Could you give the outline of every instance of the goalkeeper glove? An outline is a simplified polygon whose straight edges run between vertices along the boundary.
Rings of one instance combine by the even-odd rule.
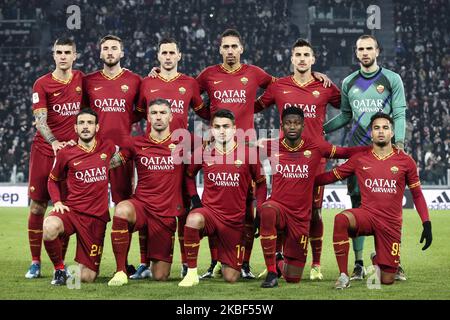
[[[255,217],[254,220],[253,224],[254,230],[254,238],[258,238],[260,235],[260,216],[258,212],[257,212]]]
[[[425,244],[422,250],[425,250],[431,245],[432,241],[432,236],[431,221],[425,221],[423,224],[423,229],[422,234],[420,239],[420,243],[422,243],[425,239]]]
[[[194,195],[191,199],[191,210],[197,208],[203,207],[202,203],[198,195]]]

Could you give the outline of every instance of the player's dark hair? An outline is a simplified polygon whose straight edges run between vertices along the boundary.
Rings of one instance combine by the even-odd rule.
[[[227,118],[231,120],[234,126],[235,122],[235,116],[233,112],[227,109],[220,109],[212,116],[211,121],[212,124],[214,120],[216,118]]]
[[[69,38],[63,37],[59,38],[55,40],[53,48],[54,47],[57,45],[67,45],[72,46],[74,52],[76,52],[76,45],[74,40]]]
[[[365,39],[371,39],[375,41],[377,49],[381,49],[379,45],[378,41],[374,36],[370,35],[361,35],[357,40],[357,41]]]
[[[150,101],[148,105],[148,110],[150,110],[150,107],[153,105],[166,105],[169,109],[171,113],[171,106],[169,101],[165,99],[161,98],[157,98],[155,99]]]
[[[98,124],[98,115],[93,109],[89,108],[82,108],[79,112],[76,117],[76,124],[78,121],[78,117],[83,114],[89,114],[94,116],[95,118],[95,124]]]
[[[394,125],[394,123],[392,117],[387,114],[381,112],[377,112],[371,117],[370,124],[370,128],[372,127],[373,123],[375,120],[380,118],[387,119],[390,123],[393,129]]]
[[[298,38],[294,43],[292,46],[292,52],[293,52],[295,48],[300,47],[309,47],[311,50],[314,57],[314,50],[312,46],[309,41],[305,40],[307,39]]]
[[[221,35],[221,42],[223,38],[226,37],[230,36],[238,38],[240,43],[243,45],[243,42],[240,33],[235,29],[226,29]]]
[[[102,44],[108,40],[114,40],[119,42],[122,50],[123,50],[123,43],[121,38],[117,36],[109,34],[105,36],[100,40],[100,42],[99,46],[101,47]]]
[[[302,109],[295,107],[289,107],[285,109],[284,109],[282,113],[282,122],[286,116],[289,115],[293,114],[294,115],[299,115],[303,121],[304,119],[304,113]]]
[[[177,42],[174,38],[166,37],[167,38],[163,38],[159,41],[158,46],[158,52],[160,49],[161,45],[166,44],[172,43],[176,45],[178,51],[180,50]]]

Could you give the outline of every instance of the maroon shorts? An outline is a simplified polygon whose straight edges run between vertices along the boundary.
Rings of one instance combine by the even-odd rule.
[[[133,204],[136,214],[136,221],[133,232],[146,228],[147,232],[147,257],[151,260],[163,261],[172,264],[175,234],[177,224],[176,217],[164,217],[153,214],[148,208],[145,203],[137,199],[132,198],[128,200]]]
[[[218,259],[221,263],[239,271],[240,272],[245,252],[245,246],[242,245],[243,235],[243,224],[239,227],[232,227],[223,223],[215,214],[213,211],[204,207],[202,208],[198,208],[191,211],[192,212],[200,213],[205,218],[205,225],[203,231],[203,236],[211,236],[215,235],[217,239]]]
[[[277,230],[282,232],[285,237],[283,251],[284,256],[294,261],[296,266],[300,267],[304,267],[307,258],[309,237],[310,220],[301,220],[290,214],[290,210],[280,203],[272,200],[268,200],[263,204],[275,208],[279,214],[279,223],[277,226]]]
[[[314,188],[313,193],[313,201],[312,208],[315,209],[321,209],[322,207],[323,200],[324,194],[324,190],[325,186],[318,186]],[[325,158],[321,158],[319,166],[316,175],[326,172],[326,165],[327,161]]]
[[[355,233],[350,235],[353,237],[368,235],[373,235],[375,243],[376,261],[381,270],[388,272],[395,273],[398,267],[400,259],[401,230],[393,230],[392,228],[388,228],[379,222],[375,215],[366,209],[358,208],[345,210],[353,214],[356,220],[357,228]]]
[[[40,152],[34,144],[32,144],[29,163],[29,183],[28,194],[31,200],[42,202],[47,202],[50,200],[50,196],[48,192],[47,184],[49,175],[54,163],[55,157],[53,156],[47,156]],[[64,179],[61,183],[62,188],[61,193],[62,199],[65,199],[67,194],[67,187],[66,182]]]
[[[130,198],[132,193],[132,182],[134,171],[134,165],[133,161],[128,161],[126,164],[116,168],[109,171],[109,175],[111,187],[111,193],[113,202],[117,205],[121,201],[126,200]]]
[[[52,211],[49,216],[56,216],[62,220],[64,228],[63,236],[69,236],[76,233],[77,237],[77,244],[75,261],[87,267],[98,274],[100,265],[103,248],[106,226],[106,222],[96,217],[80,213],[74,210],[72,210],[63,214]]]

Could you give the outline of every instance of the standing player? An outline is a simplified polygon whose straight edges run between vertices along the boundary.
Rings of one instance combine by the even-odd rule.
[[[423,224],[423,230],[420,243],[425,239],[424,251],[431,245],[432,239],[431,224],[426,203],[420,187],[416,164],[411,157],[393,147],[391,140],[394,135],[395,126],[391,117],[383,113],[377,113],[371,117],[369,125],[371,129],[372,146],[371,150],[366,151],[352,157],[344,164],[330,171],[316,177],[316,184],[326,184],[349,177],[355,174],[360,182],[360,187],[362,199],[360,207],[346,210],[335,216],[333,243],[340,274],[334,286],[338,289],[343,289],[351,286],[348,271],[349,236],[353,238],[362,235],[373,235],[375,243],[375,255],[371,257],[374,265],[378,265],[381,270],[381,284],[391,284],[395,281],[397,270],[399,266],[402,220],[402,201],[405,188],[407,184],[413,196],[413,200]]]
[[[218,109],[228,109],[233,112],[236,118],[236,128],[241,129],[245,131],[250,141],[254,141],[257,139],[255,130],[246,131],[254,128],[254,105],[258,88],[265,88],[276,79],[259,68],[253,65],[242,64],[240,58],[244,51],[243,43],[239,32],[233,29],[226,29],[221,36],[221,42],[219,51],[223,59],[222,64],[210,66],[201,72],[197,78],[201,92],[207,92],[210,102],[210,111],[212,116]],[[249,193],[247,208],[245,235],[245,244],[246,248],[242,272],[242,278],[253,279],[255,277],[250,270],[249,262],[254,240],[253,221],[253,211],[251,207],[253,198]],[[214,241],[210,242],[212,261],[211,265],[207,273],[203,275],[204,278],[212,277],[216,258],[216,253]],[[315,73],[314,75],[320,77],[325,81],[324,86],[329,84],[327,77],[321,74]]]
[[[181,53],[175,39],[169,38],[162,38],[158,45],[158,52],[157,57],[160,64],[160,71],[156,77],[151,76],[144,78],[140,86],[139,111],[147,115],[148,102],[159,98],[163,98],[169,101],[171,105],[171,111],[173,119],[170,123],[170,133],[178,129],[187,129],[188,125],[188,112],[190,107],[202,118],[209,119],[209,110],[204,105],[200,93],[197,81],[193,78],[178,72],[178,63],[181,59]],[[147,269],[148,263],[145,258],[147,254],[145,249],[146,237],[144,232],[140,232],[141,263],[136,272],[136,278],[142,278]],[[186,215],[178,216],[178,235],[182,257],[182,277],[184,277],[187,271],[187,267],[183,244],[183,232]]]
[[[74,40],[62,38],[55,41],[53,48],[53,56],[55,63],[55,70],[39,78],[34,84],[32,99],[37,131],[32,143],[29,168],[29,196],[31,200],[28,227],[29,242],[32,258],[32,263],[25,277],[30,279],[40,277],[40,260],[44,217],[50,197],[47,187],[48,176],[52,167],[56,152],[61,149],[71,140],[77,138],[73,130],[73,124],[75,120],[75,115],[79,112],[82,99],[82,72],[71,69],[76,57],[76,48]],[[64,242],[64,257],[68,242]]]
[[[256,111],[266,108],[275,103],[278,108],[280,116],[280,124],[282,121],[281,116],[286,108],[293,107],[299,108],[303,110],[305,124],[302,137],[312,140],[322,141],[324,140],[322,128],[325,120],[327,104],[331,104],[334,108],[339,108],[341,98],[339,90],[334,84],[326,88],[322,86],[321,82],[314,78],[311,71],[311,67],[315,62],[314,52],[311,45],[307,40],[299,39],[292,45],[292,52],[291,61],[294,67],[294,74],[289,76],[278,79],[267,88],[262,96],[257,99],[255,106]],[[322,280],[323,276],[320,269],[320,260],[322,247],[323,227],[321,212],[324,191],[323,187],[318,187],[313,190],[313,210],[309,235],[313,257],[310,275],[310,280]],[[326,163],[326,158],[321,158],[318,173],[325,171]]]
[[[78,136],[78,142],[75,146],[67,147],[57,153],[55,162],[48,178],[48,187],[54,207],[50,215],[45,219],[43,236],[45,248],[54,266],[55,270],[51,285],[65,285],[67,277],[63,263],[61,238],[68,237],[75,233],[77,237],[77,247],[75,260],[80,264],[81,272],[81,282],[93,282],[98,275],[102,252],[106,225],[109,220],[108,199],[108,171],[111,159],[115,153],[116,147],[111,141],[107,140],[96,139],[96,134],[99,130],[97,114],[92,110],[87,108],[81,110],[76,118],[75,131]],[[68,195],[66,200],[62,199],[61,181],[67,180]]]
[[[245,216],[247,193],[252,179],[256,184],[256,196],[258,207],[265,200],[267,191],[265,180],[259,160],[254,165],[250,161],[250,155],[251,149],[244,145],[243,141],[235,141],[236,126],[234,116],[231,111],[224,109],[216,112],[212,117],[212,133],[214,140],[212,145],[197,150],[193,160],[201,159],[201,164],[191,163],[187,170],[188,178],[188,191],[191,196],[197,195],[195,187],[195,175],[203,168],[204,180],[204,190],[202,196],[202,202],[203,208],[194,208],[187,217],[184,233],[184,243],[188,266],[188,273],[178,285],[182,287],[190,287],[198,284],[197,261],[201,235],[214,236],[217,240],[217,256],[222,265],[222,275],[227,282],[235,282],[239,278],[242,262],[245,255],[245,248],[242,244],[242,240]]]
[[[128,282],[125,265],[129,243],[129,230],[137,231],[138,230],[147,229],[147,258],[152,261],[151,266],[153,279],[166,281],[169,276],[171,267],[176,226],[176,218],[184,213],[184,209],[182,197],[182,186],[184,174],[184,165],[175,154],[178,150],[176,145],[173,141],[169,125],[173,118],[169,101],[162,99],[150,101],[148,111],[148,120],[151,126],[151,130],[148,136],[140,136],[135,138],[133,151],[131,155],[123,155],[125,161],[133,158],[136,165],[138,178],[136,190],[131,199],[120,202],[115,209],[111,234],[112,245],[117,267],[114,277],[108,282],[108,286],[122,286]]]
[[[324,126],[325,134],[334,131],[346,125],[353,119],[353,124],[349,138],[349,146],[370,144],[370,117],[379,111],[392,116],[395,127],[395,143],[398,148],[404,149],[406,103],[403,84],[399,74],[377,65],[377,61],[380,51],[377,39],[370,35],[364,35],[359,37],[356,43],[356,55],[360,64],[360,70],[354,72],[344,79],[342,86],[341,114],[327,122]],[[364,278],[365,274],[363,263],[364,236],[353,239],[353,247],[355,254],[355,265],[351,280],[360,280]],[[358,208],[362,202],[357,179],[353,176],[347,180],[348,189],[353,208]],[[397,280],[406,280],[403,269],[399,266]]]

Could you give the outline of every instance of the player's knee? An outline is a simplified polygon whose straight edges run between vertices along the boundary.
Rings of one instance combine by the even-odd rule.
[[[224,280],[229,283],[233,283],[237,281],[240,277],[240,273],[239,271],[227,266],[223,266],[222,272]]]
[[[97,276],[97,274],[96,272],[86,268],[83,268],[81,274],[81,281],[85,283],[92,283],[96,280]]]
[[[381,270],[381,283],[385,285],[390,285],[394,283],[395,281],[395,277],[396,273],[394,272],[392,272],[391,268],[387,268],[383,266],[380,266]],[[383,269],[388,269],[389,271],[390,272],[383,271]]]
[[[165,270],[156,270],[152,271],[152,276],[153,280],[158,281],[167,281],[169,277],[170,273],[169,271]]]
[[[301,279],[300,277],[284,276],[285,279],[287,283],[299,283]]]
[[[187,226],[197,228],[201,226],[204,219],[204,218],[200,213],[192,212],[190,212],[186,220],[186,224]]]
[[[276,217],[277,213],[275,209],[269,206],[264,206],[261,208],[260,217],[260,223],[262,227],[265,226],[269,227],[276,223]]]
[[[57,238],[60,230],[60,224],[58,220],[53,217],[46,217],[48,218],[44,219],[43,226],[43,240],[45,241],[49,241],[53,240]]]
[[[44,202],[40,202],[32,200],[30,206],[30,213],[36,215],[44,215],[47,208],[47,204]]]
[[[334,229],[337,230],[347,230],[349,226],[349,221],[346,215],[342,213],[335,215],[334,224]]]
[[[129,205],[125,203],[121,202],[115,208],[114,216],[124,219],[129,220],[131,213],[131,209]]]

